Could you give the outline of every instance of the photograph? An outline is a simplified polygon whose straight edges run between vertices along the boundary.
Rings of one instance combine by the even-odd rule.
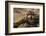
[[[39,27],[39,9],[31,8],[13,8],[14,12],[13,10],[13,14],[14,18],[13,17],[14,21],[13,19],[14,23],[14,28],[21,28],[25,27],[23,28],[30,27]]]
[[[35,2],[28,2],[16,1],[5,1],[5,35],[14,35],[18,34],[16,35],[21,34],[29,34],[40,33],[44,33],[45,31],[45,3]]]

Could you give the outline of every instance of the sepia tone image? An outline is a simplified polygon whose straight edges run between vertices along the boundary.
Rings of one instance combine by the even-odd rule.
[[[39,9],[35,8],[13,8],[13,20],[14,28],[20,28],[33,27],[39,27]]]

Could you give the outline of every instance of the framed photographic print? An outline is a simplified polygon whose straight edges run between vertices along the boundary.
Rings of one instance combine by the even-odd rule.
[[[10,35],[23,34],[36,33],[44,33],[45,31],[45,4],[43,3],[31,2],[24,2],[20,1],[22,2],[18,1],[5,1],[5,33],[6,35]]]

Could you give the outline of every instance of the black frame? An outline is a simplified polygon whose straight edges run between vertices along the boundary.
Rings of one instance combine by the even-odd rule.
[[[44,33],[45,31],[45,3],[41,3],[33,2],[24,2],[20,1],[22,2],[18,1],[5,1],[5,35],[12,35],[23,34],[27,34],[38,33]],[[39,31],[33,32],[29,32],[17,33],[9,33],[8,30],[8,4],[9,2],[16,3],[21,3],[32,4],[42,4],[43,6],[43,25],[44,23],[43,27],[43,31]]]

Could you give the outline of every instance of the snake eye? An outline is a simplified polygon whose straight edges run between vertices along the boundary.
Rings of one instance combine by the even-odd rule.
[[[28,15],[28,18],[31,18],[31,15]]]
[[[32,17],[30,16],[29,14],[28,18]]]

